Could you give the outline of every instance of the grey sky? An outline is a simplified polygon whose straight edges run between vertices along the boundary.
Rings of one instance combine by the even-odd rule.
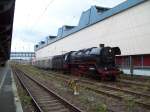
[[[90,8],[93,5],[108,7],[113,7],[118,4],[126,0],[16,0],[16,4],[14,22],[13,35],[11,51],[34,51],[34,45],[41,40],[44,40],[45,37],[49,35],[56,35],[57,33],[58,28],[62,26],[63,25],[77,25],[80,18],[81,13],[86,10]]]

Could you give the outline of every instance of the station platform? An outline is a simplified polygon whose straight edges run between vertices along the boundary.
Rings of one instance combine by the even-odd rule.
[[[0,112],[23,112],[22,109],[21,105],[17,92],[16,86],[14,80],[13,75],[11,71],[11,69],[7,63],[5,67],[0,67]]]

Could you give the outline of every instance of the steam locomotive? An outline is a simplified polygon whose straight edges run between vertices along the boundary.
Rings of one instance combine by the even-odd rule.
[[[79,76],[84,75],[90,75],[97,76],[101,79],[106,80],[115,80],[117,76],[120,72],[118,68],[116,67],[115,62],[115,56],[121,54],[120,48],[118,47],[104,47],[103,43],[102,45],[101,43],[100,47],[94,47],[77,51],[71,51],[66,53],[62,55],[57,55],[47,59],[43,60],[37,60],[35,63],[36,66],[42,68],[63,71],[66,73],[69,73],[74,74]]]

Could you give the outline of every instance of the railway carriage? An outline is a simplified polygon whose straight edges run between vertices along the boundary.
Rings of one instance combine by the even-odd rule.
[[[44,69],[52,69],[52,57],[50,57],[46,58],[37,60],[33,63],[34,66]]]

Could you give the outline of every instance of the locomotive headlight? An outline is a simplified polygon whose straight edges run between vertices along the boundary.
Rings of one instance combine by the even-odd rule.
[[[110,52],[113,50],[109,49],[109,53]]]
[[[93,67],[89,67],[89,70],[95,70],[95,68]]]
[[[104,70],[107,70],[107,67],[105,67]]]

